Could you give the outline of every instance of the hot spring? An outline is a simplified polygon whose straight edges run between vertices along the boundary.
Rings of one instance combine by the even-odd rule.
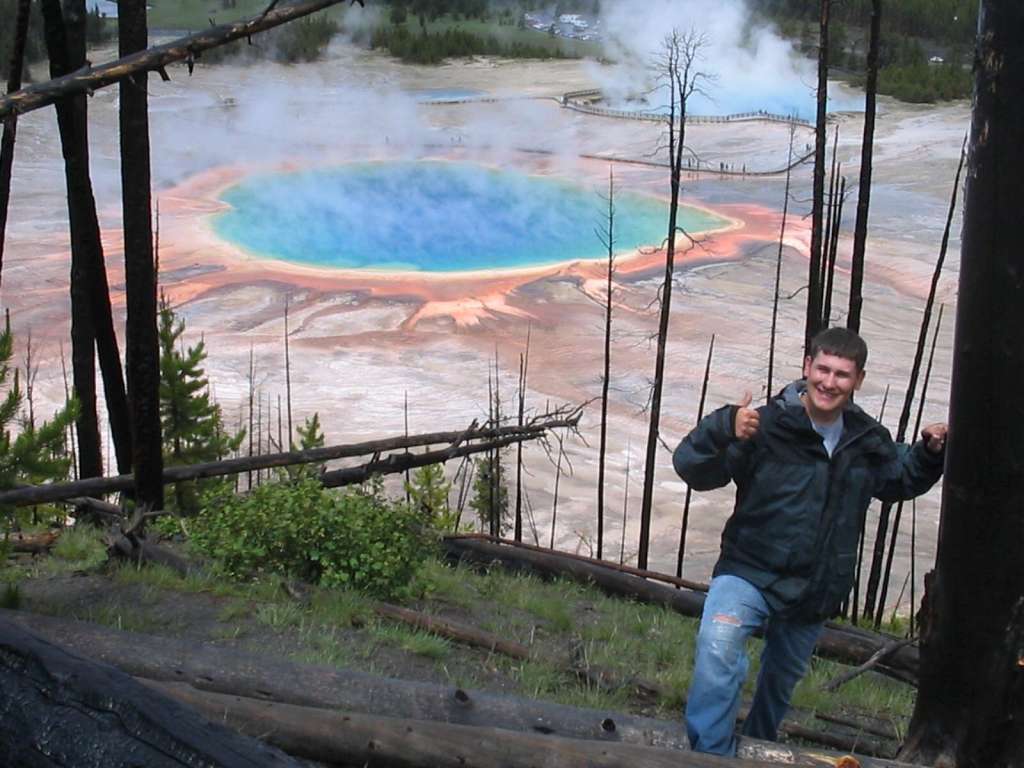
[[[217,234],[260,256],[320,267],[390,271],[452,272],[533,267],[583,259],[601,258],[608,252],[594,231],[606,227],[607,203],[599,190],[545,177],[463,163],[425,162],[360,163],[306,171],[253,175],[224,191],[220,198],[232,207],[214,220]],[[615,247],[619,253],[662,243],[666,233],[668,206],[665,201],[635,193],[615,193]],[[682,207],[680,224],[690,233],[724,227],[728,222],[702,210]]]

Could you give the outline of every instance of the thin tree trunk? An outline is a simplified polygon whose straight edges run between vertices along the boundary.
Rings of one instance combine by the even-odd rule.
[[[909,634],[914,636],[916,613],[916,500],[912,500],[912,518],[910,560],[910,600],[911,608],[909,624]],[[939,332],[942,324],[944,309],[944,304],[940,304],[939,313],[937,319],[922,389],[922,395],[919,401],[919,407],[915,423],[915,434],[920,431],[924,408],[932,370]]]
[[[521,442],[517,447],[516,476],[516,503],[514,525],[514,537],[516,541],[522,541],[522,514],[523,486],[522,482],[523,462],[523,446]],[[518,416],[517,423],[519,427],[523,427],[525,415],[525,400],[531,333],[531,328],[528,324],[528,328],[525,351],[520,356],[519,389],[518,394]]]
[[[889,586],[904,503],[900,500],[896,507],[880,593],[878,601],[880,606],[885,604]],[[937,320],[919,399],[915,426],[911,434],[918,435],[920,431],[934,357],[935,348],[941,323],[943,309],[944,305],[940,305],[939,314]],[[914,545],[912,541],[911,549],[910,578],[914,577]],[[913,583],[911,583],[911,627],[913,627],[914,597]],[[894,613],[901,601],[897,600]],[[880,626],[880,621],[875,623]]]
[[[682,579],[682,574],[685,552],[690,507],[692,495],[692,489],[688,484],[684,500],[683,513],[681,524],[679,547],[677,559],[676,576]],[[712,333],[707,359],[697,412],[696,423],[700,422],[703,417],[714,349],[715,335]]]
[[[288,319],[289,301],[288,296],[285,297],[284,318],[284,341],[285,363],[286,392],[287,412],[288,440],[288,445],[287,450],[294,450],[294,434],[293,427],[290,364],[289,327]],[[285,450],[283,444],[280,450]]]
[[[603,555],[605,475],[607,438],[608,395],[610,383],[610,367],[614,260],[614,218],[615,214],[614,203],[614,174],[610,166],[609,177],[606,242],[607,248],[607,269],[604,346],[601,404],[600,437],[597,488],[598,495],[597,504],[597,558],[601,559]]]
[[[822,319],[818,329],[827,328],[827,315],[824,311],[825,289],[827,279],[828,265],[832,236],[839,180],[838,163],[838,151],[839,127],[836,126],[833,140],[832,159],[828,179],[828,188],[827,201],[825,205],[825,218],[819,285],[821,290],[822,312]]]
[[[141,72],[121,82],[119,87],[120,103],[119,123],[120,127],[122,197],[124,237],[127,321],[126,348],[127,386],[133,426],[133,468],[135,476],[136,504],[155,510],[163,508],[163,472],[162,440],[159,407],[159,348],[157,326],[157,283],[153,249],[147,73]],[[145,0],[122,0],[118,7],[119,55],[123,57],[147,49],[148,37]]]
[[[837,259],[840,231],[842,220],[843,206],[845,201],[846,179],[840,178],[838,195],[835,201],[831,237],[829,244],[824,294],[822,321],[822,328],[830,326],[835,267]]]
[[[670,203],[664,279],[661,287],[659,325],[657,339],[655,370],[650,403],[650,417],[645,459],[638,551],[638,566],[646,569],[648,560],[654,484],[656,469],[662,392],[664,383],[665,358],[670,317],[676,238],[679,233],[678,213],[681,184],[682,157],[685,144],[687,109],[687,99],[698,86],[699,73],[693,71],[698,53],[704,40],[691,34],[683,37],[674,31],[667,40],[668,45],[666,67],[671,97],[671,104],[667,122],[668,129],[670,169]]]
[[[559,492],[559,485],[561,474],[561,469],[563,453],[561,438],[558,438],[558,453],[556,465],[556,475],[554,483],[550,541],[549,548],[554,549],[556,525],[557,521],[557,512]]]
[[[620,566],[624,564],[624,552],[626,536],[626,530],[628,514],[631,453],[631,444],[627,440],[627,455],[625,471],[622,523],[621,530],[619,561]]]
[[[0,277],[2,277],[2,269],[7,218],[8,214],[17,124],[17,115],[12,115],[3,122],[3,134],[0,140]],[[24,57],[27,40],[27,34],[30,11],[30,0],[18,0],[13,30],[14,40],[9,68],[9,75],[6,89],[9,94],[21,88]]]
[[[859,332],[863,300],[862,293],[872,174],[874,133],[875,129],[879,51],[881,32],[882,0],[872,0],[872,8],[867,59],[865,109],[859,185],[851,269],[849,305],[847,328]]]
[[[966,186],[945,479],[935,571],[926,584],[921,630],[922,673],[918,698],[902,757],[922,763],[993,768],[1018,768],[1024,751],[1024,674],[1021,667],[1024,632],[1024,508],[1021,502],[1024,473],[1024,402],[1019,395],[1019,382],[1024,380],[1024,305],[1021,288],[1024,258],[1017,234],[1020,222],[1020,180],[1024,171],[1024,33],[1024,5],[1017,0],[981,0],[973,111]]]
[[[790,194],[791,177],[793,162],[793,149],[795,134],[795,125],[791,124],[790,129],[783,211],[780,229],[778,255],[777,253],[773,298],[772,318],[770,336],[766,394],[766,403],[772,399],[774,386],[773,382],[778,310],[780,291],[782,260]]]
[[[820,328],[822,302],[820,276],[823,252],[823,219],[826,151],[829,24],[830,0],[820,0],[820,11],[815,156],[813,183],[812,228],[808,274],[808,293],[805,332],[805,356],[810,354],[810,342]]]

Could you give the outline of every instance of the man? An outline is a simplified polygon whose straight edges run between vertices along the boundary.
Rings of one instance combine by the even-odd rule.
[[[887,501],[910,499],[927,491],[941,476],[946,435],[945,424],[930,425],[922,431],[923,440],[911,446],[894,444],[887,430],[850,401],[863,382],[868,347],[855,332],[835,327],[816,335],[804,364],[804,379],[791,384],[767,406],[752,410],[748,392],[739,406],[726,406],[705,417],[677,448],[672,459],[677,473],[695,490],[714,489],[734,481],[737,487],[734,513],[726,524],[699,631],[694,673],[686,708],[687,733],[694,750],[727,755],[735,754],[734,725],[748,668],[746,640],[759,626],[765,629],[765,640],[757,689],[742,733],[755,738],[774,740],[794,688],[804,672],[825,619],[833,616],[852,586],[859,535],[872,496]]]

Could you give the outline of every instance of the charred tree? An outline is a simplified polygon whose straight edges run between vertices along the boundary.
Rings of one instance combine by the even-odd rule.
[[[808,293],[805,332],[805,354],[809,356],[811,340],[820,329],[822,306],[822,291],[821,278],[823,251],[823,222],[824,214],[827,114],[829,27],[830,0],[820,0],[819,46],[815,152],[813,179],[812,227],[808,279]]]
[[[607,248],[607,273],[605,307],[605,323],[601,409],[599,455],[597,489],[597,559],[603,558],[604,519],[605,503],[604,499],[607,437],[607,425],[608,395],[610,383],[610,364],[613,297],[613,282],[615,266],[614,249],[614,220],[615,216],[614,199],[614,171],[609,167],[609,177],[607,219],[607,228],[598,235]]]
[[[1024,504],[1020,503],[1024,479],[1024,406],[1017,388],[1024,375],[1024,254],[1018,241],[1020,180],[1024,169],[1024,7],[1018,0],[981,0],[975,70],[974,105],[969,147],[945,478],[935,570],[927,581],[921,625],[922,677],[916,705],[902,758],[958,768],[1006,768],[1020,766],[1024,748],[1024,542]]]
[[[17,117],[13,115],[3,122],[3,134],[0,140],[0,276],[2,276],[2,267],[13,164],[14,149],[16,138]],[[13,30],[14,42],[9,69],[7,92],[10,93],[21,89],[22,74],[27,37],[30,9],[30,0],[18,0]]]
[[[120,105],[119,115],[127,313],[126,355],[128,390],[133,429],[133,465],[137,503],[151,509],[161,509],[163,505],[162,473],[163,469],[161,426],[159,408],[159,348],[157,324],[157,281],[154,261],[150,175],[150,154],[147,86],[149,73],[139,72],[123,80],[119,85]],[[119,5],[119,56],[124,57],[144,50],[149,46],[145,0],[123,0]]]
[[[79,476],[83,478],[100,476],[103,472],[96,403],[94,329],[90,292],[89,265],[101,261],[99,228],[89,170],[89,154],[85,95],[78,95],[62,100],[55,105],[65,167],[71,240],[71,266],[70,283],[71,305],[72,376],[74,393],[79,402],[80,412],[76,424]],[[85,57],[84,26],[85,22],[84,1],[69,5],[69,17],[66,24],[59,0],[43,0],[44,34],[50,62],[50,75],[57,78],[83,65]]]
[[[685,493],[676,570],[676,577],[681,579],[684,562],[690,510],[692,495],[692,488],[688,485]],[[712,334],[709,346],[708,353],[696,418],[694,423],[699,424],[703,417],[710,375],[715,341],[715,335]]]
[[[662,391],[664,382],[665,357],[670,316],[676,242],[680,229],[677,224],[685,140],[688,99],[709,79],[709,75],[697,69],[702,50],[706,44],[705,38],[693,30],[684,34],[675,30],[666,37],[662,58],[658,65],[669,90],[670,108],[667,118],[668,153],[670,162],[670,203],[664,280],[660,290],[660,312],[654,378],[650,403],[650,418],[646,450],[637,564],[643,569],[647,566],[659,430]]]
[[[782,261],[790,195],[790,191],[793,162],[793,149],[795,134],[795,124],[790,124],[789,141],[782,221],[780,226],[779,245],[776,261],[771,328],[770,332],[766,395],[766,402],[770,402],[772,396],[775,352]]]
[[[87,110],[84,96],[74,96],[57,103],[56,108],[65,164],[72,252],[72,354],[76,395],[90,398],[91,408],[84,408],[77,429],[80,443],[79,468],[81,477],[102,475],[99,441],[98,420],[95,414],[95,356],[91,348],[94,341],[98,352],[107,408],[119,471],[127,471],[130,466],[131,428],[119,349],[114,326],[101,239],[89,168]],[[42,3],[51,76],[56,76],[76,70],[85,63],[85,34],[86,11],[84,0],[69,1],[62,10],[59,1]],[[83,429],[88,439],[81,444]]]
[[[858,196],[851,263],[849,306],[846,326],[855,332],[859,331],[863,299],[862,292],[872,174],[873,146],[875,126],[881,28],[882,0],[872,0],[869,42],[866,65],[864,130],[863,134]]]

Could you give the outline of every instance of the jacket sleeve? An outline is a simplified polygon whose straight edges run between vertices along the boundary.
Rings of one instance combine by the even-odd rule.
[[[938,480],[941,476],[944,464],[944,454],[934,454],[927,450],[923,441],[919,441],[911,445],[895,443],[889,437],[888,444],[891,455],[876,478],[876,486],[874,496],[885,502],[896,502],[912,499],[928,491]]]
[[[678,475],[694,490],[701,491],[722,487],[733,479],[733,469],[727,455],[728,448],[736,442],[734,427],[736,406],[729,405],[718,409],[705,417],[698,424],[680,443],[673,455],[673,466]]]

